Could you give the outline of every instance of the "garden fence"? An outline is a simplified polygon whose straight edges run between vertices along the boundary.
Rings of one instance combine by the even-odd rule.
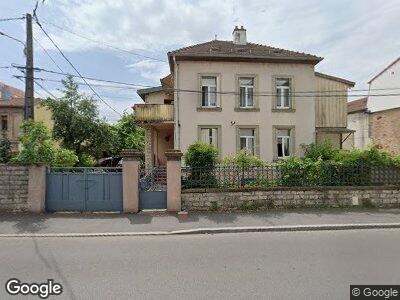
[[[229,188],[252,187],[301,187],[334,186],[357,186],[380,185],[400,185],[400,167],[394,166],[374,166],[361,164],[359,165],[345,165],[330,163],[321,163],[321,164],[302,167],[274,165],[244,167],[235,165],[219,165],[212,167],[195,167],[197,168],[185,167],[182,168],[182,189],[201,188]]]

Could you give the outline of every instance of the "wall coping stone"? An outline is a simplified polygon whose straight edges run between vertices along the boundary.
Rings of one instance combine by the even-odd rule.
[[[305,187],[254,187],[232,188],[204,188],[186,189],[182,190],[182,193],[215,193],[238,192],[266,191],[326,191],[335,190],[339,191],[346,190],[400,190],[400,186],[394,185],[381,185],[379,186],[327,186]]]
[[[165,153],[167,160],[180,160],[183,154],[180,150],[174,149],[168,149]]]
[[[121,155],[123,158],[124,159],[128,161],[128,160],[132,160],[136,161],[141,159],[142,155],[142,153],[138,151],[131,149],[124,149],[121,151]]]

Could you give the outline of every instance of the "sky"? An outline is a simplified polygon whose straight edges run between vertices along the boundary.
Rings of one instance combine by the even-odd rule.
[[[182,47],[215,39],[230,40],[234,25],[243,25],[247,30],[247,41],[323,56],[324,60],[316,66],[316,70],[356,82],[355,90],[367,88],[367,82],[386,66],[400,56],[400,1],[355,0],[351,1],[326,1],[314,0],[292,1],[261,0],[247,1],[134,0],[46,0],[40,0],[37,10],[38,20],[63,52],[84,76],[131,83],[147,86],[159,85],[159,78],[169,74],[166,52]],[[38,26],[34,24],[34,67],[76,74],[54,47]],[[0,82],[23,89],[25,84],[13,76],[22,74],[14,68],[1,68],[13,64],[26,64],[22,44],[0,35]],[[111,83],[106,87],[92,86],[102,99],[120,113],[131,112],[133,104],[142,102],[136,92],[136,87],[117,88]],[[36,0],[0,0],[0,19],[20,16],[33,11]],[[55,82],[37,80],[47,91],[56,96],[61,94],[63,76],[36,71],[35,77],[57,81]],[[0,31],[24,41],[25,37],[25,20],[0,21]],[[112,123],[121,116],[98,99],[100,114]],[[48,93],[36,85],[37,97],[48,97]],[[86,86],[81,84],[81,91],[90,96],[94,93]],[[100,82],[88,81],[94,85]],[[43,47],[55,62],[50,59]]]

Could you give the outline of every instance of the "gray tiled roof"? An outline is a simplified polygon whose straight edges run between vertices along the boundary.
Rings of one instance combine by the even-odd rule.
[[[324,58],[313,55],[300,52],[292,51],[273,47],[254,43],[248,43],[244,45],[235,44],[231,41],[214,40],[207,42],[198,44],[178,49],[168,53],[169,57],[173,56],[199,57],[222,58],[243,59],[257,59],[280,60],[308,61],[317,63]]]

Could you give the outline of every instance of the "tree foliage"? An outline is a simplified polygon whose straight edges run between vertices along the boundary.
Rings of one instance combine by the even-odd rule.
[[[3,131],[2,134],[2,138],[0,142],[0,163],[8,163],[11,159],[11,143],[8,137],[7,131]]]
[[[51,166],[64,167],[70,167],[76,164],[78,160],[78,158],[73,151],[64,149],[57,149],[54,141],[51,136],[49,129],[45,126],[43,122],[36,122],[32,120],[27,120],[22,123],[21,128],[22,134],[20,140],[22,145],[22,149],[18,155],[11,160],[14,162],[24,164],[32,164],[43,163]]]
[[[224,158],[222,162],[225,165],[235,165],[243,167],[247,167],[258,166],[260,167],[264,165],[264,161],[256,156],[251,155],[249,152],[244,149],[242,149],[238,154],[234,155],[229,155]]]
[[[129,114],[125,113],[119,121],[113,126],[113,130],[116,138],[116,141],[114,147],[114,151],[113,151],[115,155],[119,155],[122,149],[133,149],[144,153],[144,130],[136,125],[135,119],[133,114]]]
[[[59,99],[46,99],[41,103],[50,110],[54,121],[53,136],[57,141],[60,141],[62,147],[68,149],[73,150],[79,157],[83,154],[87,154],[97,158],[101,157],[104,155],[109,155],[113,148],[114,137],[111,125],[107,124],[104,120],[100,118],[97,105],[95,100],[80,93],[78,89],[78,85],[74,81],[71,75],[61,82],[64,84],[64,95]]]

